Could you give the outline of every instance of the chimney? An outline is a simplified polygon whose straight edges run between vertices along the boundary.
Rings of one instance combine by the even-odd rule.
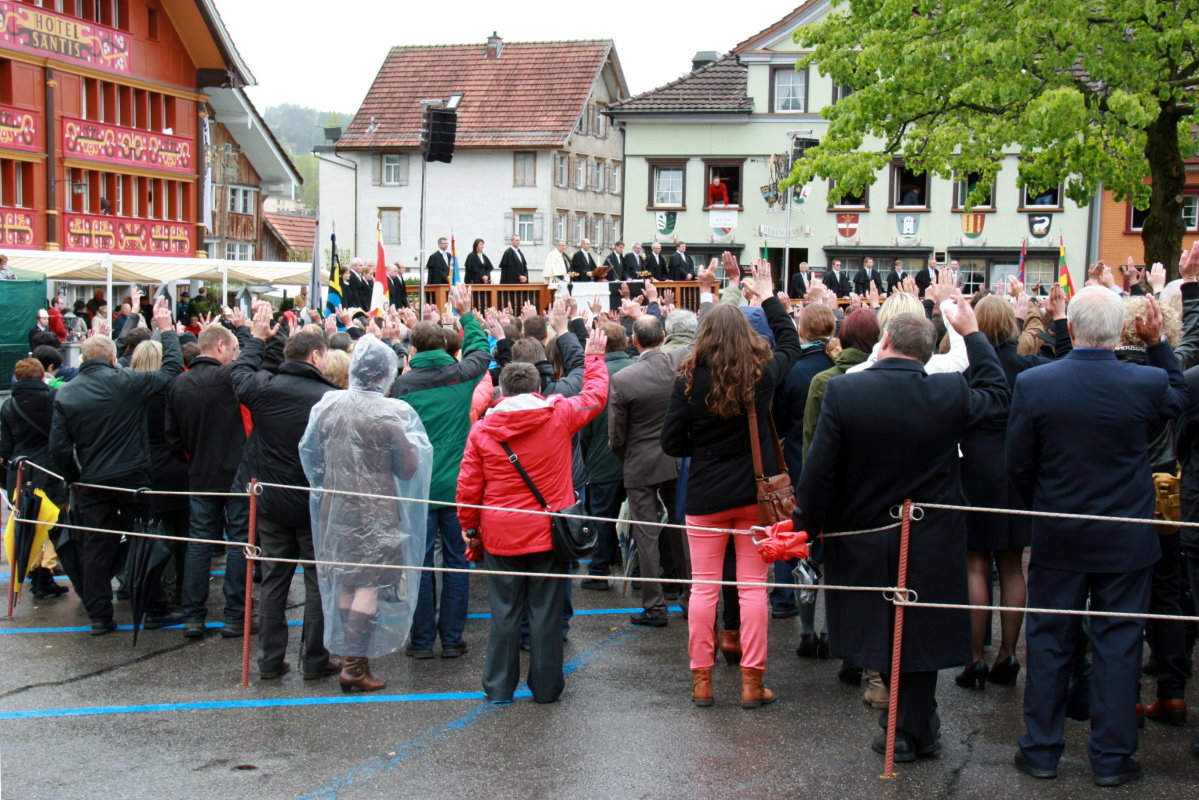
[[[718,59],[720,54],[715,51],[697,51],[692,59],[692,70],[693,72],[705,66],[714,62]]]
[[[485,53],[485,59],[498,59],[503,49],[503,41],[494,30],[493,34],[488,38]]]

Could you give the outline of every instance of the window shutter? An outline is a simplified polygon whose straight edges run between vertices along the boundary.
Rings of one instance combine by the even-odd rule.
[[[407,185],[409,181],[409,163],[410,159],[409,155],[407,153],[400,155],[399,164],[399,185]]]
[[[370,156],[371,168],[371,181],[372,185],[378,186],[382,184],[382,176],[383,168],[382,164],[383,158],[382,154],[374,154]]]
[[[503,238],[510,238],[515,232],[515,227],[514,216],[512,212],[506,212],[504,215],[504,231]]]
[[[533,244],[538,245],[542,243],[544,238],[544,213],[534,213]]]

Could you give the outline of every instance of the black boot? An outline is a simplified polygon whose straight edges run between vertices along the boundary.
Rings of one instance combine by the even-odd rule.
[[[60,596],[69,592],[67,588],[59,585],[55,582],[52,571],[43,567],[39,567],[30,571],[31,592],[36,599],[46,599]]]

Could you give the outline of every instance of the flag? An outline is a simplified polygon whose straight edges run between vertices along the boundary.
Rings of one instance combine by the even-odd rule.
[[[1025,263],[1027,248],[1027,239],[1023,239],[1021,251],[1016,276],[1016,280],[1023,284],[1025,280]]]
[[[1073,284],[1067,267],[1066,258],[1066,252],[1064,246],[1064,237],[1059,237],[1059,277],[1058,281],[1063,290],[1067,299],[1071,298],[1075,292]]]
[[[314,232],[314,236],[311,272],[308,290],[308,308],[319,312],[322,306],[321,301],[321,265],[319,223]]]
[[[342,288],[340,282],[340,268],[335,231],[331,236],[331,265],[328,284],[329,288],[326,305],[328,315],[336,312],[342,302]]]
[[[456,285],[460,282],[459,265],[458,258],[456,254],[456,241],[453,232],[451,232],[451,254],[452,268],[451,285]]]
[[[389,303],[389,285],[386,262],[386,257],[382,239],[382,224],[381,219],[377,222],[377,253],[372,294],[370,315],[374,316],[387,310]]]

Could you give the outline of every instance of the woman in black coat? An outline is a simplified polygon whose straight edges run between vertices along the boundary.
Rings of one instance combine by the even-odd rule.
[[[464,281],[468,284],[491,283],[490,275],[493,268],[492,264],[483,251],[485,243],[483,239],[477,237],[472,246],[472,251],[465,260],[465,276]]]
[[[1026,583],[1022,564],[1024,549],[1031,544],[1030,518],[1003,514],[971,513],[966,515],[968,591],[971,605],[990,605],[990,565],[994,557],[1000,583],[1000,605],[1023,609],[1026,601]],[[1005,447],[1007,418],[968,430],[961,440],[961,477],[963,493],[972,506],[998,508],[1021,508],[1017,494],[1009,489]],[[972,662],[955,679],[960,687],[983,689],[987,682],[1014,686],[1020,667],[1014,653],[1023,620],[1023,611],[1001,612],[1001,639],[994,666],[990,668],[983,659],[983,648],[990,616],[988,611],[972,611],[971,615],[972,639]],[[1043,356],[1017,354],[1018,324],[1012,305],[1000,296],[990,295],[980,300],[975,309],[979,328],[997,352],[1009,388],[1014,387],[1018,373],[1051,361]],[[1056,343],[1059,357],[1070,349],[1068,333]]]
[[[765,338],[755,332],[739,308],[719,304],[705,316],[691,353],[683,360],[662,428],[661,445],[668,456],[691,457],[685,504],[693,577],[698,580],[720,580],[729,534],[708,532],[700,528],[746,529],[758,523],[757,491],[749,439],[749,402],[756,408],[757,428],[765,475],[775,475],[785,466],[777,462],[769,421],[772,398],[801,352],[801,344],[793,322],[772,291],[770,264],[760,260],[754,265],[754,290],[776,343],[773,353]],[[742,708],[754,708],[773,700],[773,693],[761,685],[766,662],[769,609],[764,587],[738,586],[741,615]],[[711,674],[715,651],[714,628],[718,586],[703,583],[693,585],[688,614],[690,660],[693,678],[692,700],[699,706],[712,705]],[[738,582],[766,582],[767,568],[748,536],[734,536]]]

